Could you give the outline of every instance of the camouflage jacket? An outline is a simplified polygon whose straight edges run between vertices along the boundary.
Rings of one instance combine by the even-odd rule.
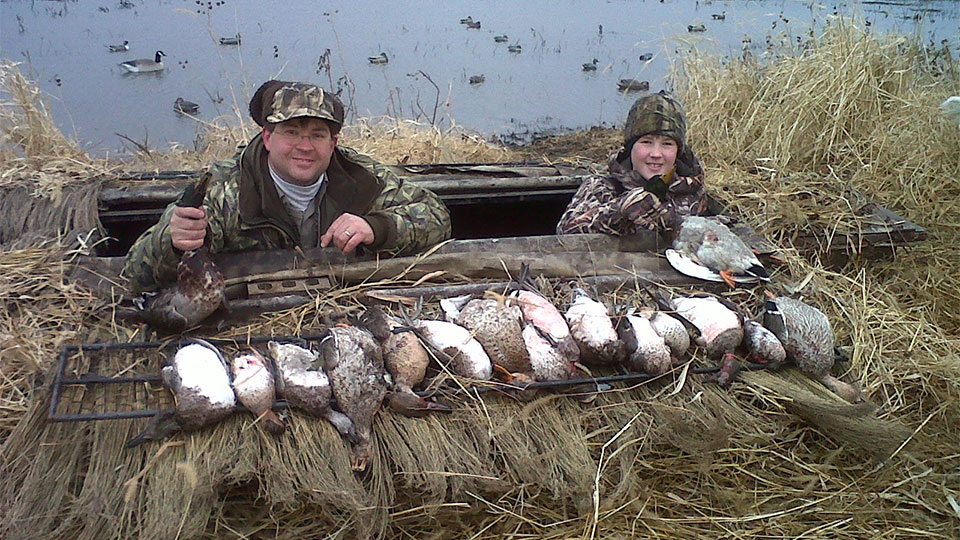
[[[645,189],[646,180],[624,163],[629,163],[629,153],[625,160],[622,153],[611,156],[608,175],[593,175],[584,180],[564,212],[556,228],[557,234],[598,233],[620,236],[634,234],[642,230],[656,230],[667,231],[676,227],[683,216],[704,214],[707,207],[703,168],[691,150],[680,158],[666,185],[666,192],[661,196]]]
[[[327,171],[327,184],[319,206],[320,231],[325,231],[339,215],[346,212],[361,216],[372,226],[376,241],[365,248],[393,255],[415,252],[445,240],[452,235],[448,210],[435,194],[400,178],[385,166],[348,148],[337,146]],[[230,159],[214,164],[210,171],[212,175],[204,202],[209,224],[207,240],[211,253],[301,247],[298,225],[289,214],[274,184],[267,165],[267,153],[259,135]],[[132,292],[151,290],[176,281],[176,267],[181,255],[173,248],[169,227],[175,202],[167,207],[160,220],[137,240],[128,253],[123,273],[130,280]]]

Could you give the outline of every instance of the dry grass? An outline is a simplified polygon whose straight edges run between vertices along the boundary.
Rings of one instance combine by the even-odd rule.
[[[960,133],[938,116],[937,104],[956,90],[955,66],[931,66],[930,55],[901,38],[878,38],[844,25],[833,28],[798,57],[786,56],[761,65],[698,57],[685,58],[678,84],[690,116],[692,138],[717,194],[769,236],[789,241],[794,228],[820,232],[857,225],[857,203],[845,188],[853,187],[929,229],[931,241],[882,263],[853,259],[844,268],[831,270],[788,250],[787,263],[774,276],[779,288],[798,288],[827,312],[852,360],[847,376],[858,381],[878,411],[844,405],[796,374],[749,374],[728,394],[692,378],[676,391],[677,378],[602,395],[589,407],[550,395],[520,404],[505,398],[459,399],[452,417],[412,420],[381,413],[376,427],[377,449],[371,474],[356,477],[348,469],[345,444],[324,424],[295,417],[286,438],[274,442],[242,415],[169,446],[151,445],[127,452],[118,447],[142,425],[127,421],[42,426],[46,394],[33,380],[48,369],[59,343],[148,338],[111,322],[111,307],[67,286],[59,262],[70,255],[62,247],[7,250],[0,257],[0,292],[6,307],[1,326],[3,373],[0,534],[12,538],[193,537],[300,538],[313,535],[466,538],[772,537],[777,538],[955,538],[960,535],[959,368],[956,207]],[[364,124],[344,139],[388,161],[471,161],[508,156],[468,135],[415,127],[416,135],[402,132],[404,122],[388,122],[382,136],[368,135]],[[338,291],[301,308],[228,330],[235,334],[286,334],[315,330],[324,317],[357,309],[355,291]],[[44,154],[27,154],[4,148],[4,165],[38,171]],[[741,291],[735,299],[754,308],[761,295]],[[442,150],[443,139],[464,143],[463,154]],[[610,301],[633,301],[633,291],[618,291]]]

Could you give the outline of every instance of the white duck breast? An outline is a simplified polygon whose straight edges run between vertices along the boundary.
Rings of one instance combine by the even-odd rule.
[[[543,336],[535,325],[531,323],[526,323],[523,328],[522,335],[528,351],[532,370],[536,380],[541,381],[566,380],[572,378],[575,373],[572,363],[566,359],[562,353],[547,339]]]
[[[630,367],[648,374],[659,375],[668,371],[671,365],[671,351],[662,336],[656,332],[650,321],[644,317],[633,315],[627,315],[621,322],[621,328],[627,331],[620,333],[625,343],[628,354],[627,362]]]
[[[544,297],[532,291],[521,290],[513,293],[519,303],[524,320],[532,324],[555,343],[561,354],[570,362],[575,362],[579,360],[580,350],[571,334],[569,326],[560,311]]]
[[[276,395],[273,375],[268,367],[264,358],[253,349],[234,358],[231,363],[233,374],[233,388],[239,402],[255,415],[263,417],[264,425],[271,433],[277,434],[282,432],[284,428],[283,421],[271,410]]]
[[[226,417],[235,410],[236,400],[224,360],[220,352],[210,344],[191,343],[179,349],[170,364],[162,368],[161,373],[163,380],[176,397],[176,408],[181,427],[186,430],[195,429]]]
[[[319,353],[292,343],[283,343],[270,341],[267,348],[276,363],[279,376],[277,380],[277,393],[286,399],[290,406],[301,410],[314,416],[324,417],[332,423],[341,434],[353,440],[357,440],[356,430],[351,420],[345,415],[331,408],[332,391],[329,379],[322,369],[322,363],[319,359]]]
[[[717,357],[736,348],[743,341],[743,329],[738,315],[713,297],[681,297],[673,300],[677,313],[684,317],[692,323],[700,330],[701,334],[698,344],[704,348],[709,356]]]
[[[759,323],[755,321],[746,321],[744,325],[744,343],[749,360],[763,363],[780,364],[786,360],[786,352],[783,345],[773,332],[764,327]]]
[[[456,324],[444,321],[430,320],[419,320],[416,324],[430,342],[453,359],[452,365],[446,366],[457,376],[484,380],[488,380],[492,375],[492,362],[480,343],[472,337],[470,331]]]
[[[680,321],[673,317],[664,313],[651,310],[642,310],[639,314],[649,320],[651,325],[656,332],[662,337],[674,356],[679,358],[688,350],[690,343],[690,336],[686,329]]]
[[[625,357],[625,349],[610,318],[606,305],[590,298],[583,289],[575,289],[573,293],[573,302],[564,315],[568,323],[572,334],[580,349],[583,359],[588,362],[599,363],[612,363],[622,361]]]

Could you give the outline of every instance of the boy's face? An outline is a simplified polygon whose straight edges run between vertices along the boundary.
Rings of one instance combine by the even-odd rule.
[[[674,167],[679,149],[676,141],[670,137],[658,134],[648,134],[639,138],[633,145],[630,156],[633,169],[642,175],[645,180],[657,175],[663,175]]]

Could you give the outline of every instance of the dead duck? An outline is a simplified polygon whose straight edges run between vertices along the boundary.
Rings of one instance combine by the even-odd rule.
[[[707,218],[699,216],[688,216],[683,219],[678,233],[673,243],[673,249],[698,264],[719,274],[723,281],[731,287],[736,287],[737,277],[752,278],[769,281],[769,274],[755,254],[743,240],[717,219]]]
[[[352,466],[355,471],[365,470],[372,455],[372,431],[373,419],[388,392],[388,377],[384,367],[381,349],[374,337],[368,330],[357,326],[338,326],[329,329],[329,334],[321,343],[321,352],[324,368],[330,380],[333,396],[339,409],[352,421],[356,431],[358,442],[353,445],[354,460]]]
[[[443,304],[449,321],[454,322],[470,331],[489,356],[494,368],[511,375],[518,374],[528,374],[532,372],[529,356],[522,334],[522,313],[520,307],[509,298],[501,296],[494,298],[481,298],[461,297],[457,299],[444,299]]]
[[[791,361],[802,371],[822,383],[833,392],[849,402],[856,403],[862,400],[861,392],[856,386],[837,379],[831,375],[834,359],[835,338],[829,320],[824,313],[817,308],[802,301],[790,297],[780,296],[768,300],[764,306],[763,317],[763,325],[775,335],[783,345],[787,359]]]
[[[665,340],[652,326],[650,319],[636,314],[632,310],[618,318],[617,327],[617,332],[626,349],[626,356],[625,365],[632,370],[653,375],[660,375],[669,371],[672,362],[671,351]]]
[[[369,64],[380,65],[389,63],[389,58],[385,52],[382,52],[377,55],[368,57]]]
[[[511,292],[511,296],[516,299],[525,322],[532,325],[547,339],[551,342],[566,361],[571,364],[580,360],[580,350],[563,315],[558,308],[532,287],[528,285],[528,288],[521,289]]]
[[[238,401],[261,421],[265,429],[272,434],[279,435],[285,430],[285,425],[278,415],[272,410],[273,403],[276,396],[274,376],[266,359],[256,349],[249,349],[234,357],[231,364],[233,378],[232,386]]]
[[[618,88],[622,91],[628,92],[643,91],[649,91],[649,81],[640,81],[633,79],[620,79],[618,82]]]
[[[652,327],[664,340],[666,344],[670,349],[673,357],[679,359],[686,353],[690,345],[690,335],[687,329],[679,319],[660,311],[654,310],[650,308],[641,308],[636,314],[649,320]]]
[[[481,380],[487,380],[491,378],[493,369],[491,359],[483,347],[466,328],[451,322],[438,320],[420,319],[415,322],[415,326],[429,345],[444,354],[442,360],[445,368],[455,375],[467,378]]]
[[[744,332],[742,315],[736,307],[713,296],[705,295],[701,296],[689,296],[675,298],[671,301],[677,313],[697,327],[700,334],[694,341],[704,349],[709,357],[714,358],[720,357],[727,353],[732,353],[743,341]]]
[[[586,63],[582,64],[582,70],[585,71],[596,71],[598,66],[598,59],[594,58],[591,63]]]
[[[220,305],[225,304],[225,286],[222,274],[211,257],[206,240],[204,245],[198,249],[185,252],[182,256],[177,268],[177,283],[158,292],[144,293],[134,300],[140,316],[147,323],[155,327],[174,332],[182,332],[198,324],[214,312]],[[206,172],[197,183],[187,187],[177,205],[197,207],[202,204],[211,175]],[[210,238],[209,230],[206,239]]]
[[[184,100],[182,97],[178,97],[175,101],[174,106],[174,110],[178,113],[191,115],[196,114],[199,110],[199,105],[193,102]]]
[[[473,85],[477,85],[483,83],[485,80],[485,76],[481,74],[479,75],[474,75],[469,77],[469,83]]]
[[[589,363],[600,364],[618,364],[626,358],[626,349],[619,337],[610,316],[609,310],[604,304],[591,298],[585,290],[575,286],[571,294],[572,302],[564,315],[572,335],[578,346],[583,360]]]
[[[136,59],[123,62],[119,64],[121,68],[125,69],[127,72],[132,73],[159,72],[165,68],[161,58],[166,55],[161,50],[157,50],[153,59]]]
[[[285,399],[291,407],[301,410],[312,416],[326,418],[341,434],[352,442],[359,442],[355,426],[351,419],[339,411],[333,409],[332,392],[330,381],[323,368],[319,353],[296,344],[270,341],[267,349],[276,364],[276,393]]]
[[[222,353],[213,345],[202,340],[195,340],[178,349],[172,360],[161,369],[161,377],[165,385],[173,394],[175,401],[175,410],[163,411],[152,418],[142,432],[126,443],[128,448],[153,440],[159,440],[180,431],[192,431],[224,419],[236,410],[236,398],[231,385],[230,373]]]
[[[122,44],[111,44],[106,46],[109,52],[116,53],[121,52],[125,52],[129,50],[129,40],[124,40]]]
[[[392,410],[409,417],[421,417],[431,412],[451,412],[449,406],[419,397],[412,388],[423,382],[430,362],[430,355],[415,334],[412,327],[389,315],[377,305],[366,310],[361,316],[360,323],[375,336],[380,344],[385,368],[392,378],[393,389],[387,396],[387,403]]]
[[[783,345],[774,333],[757,321],[747,320],[744,324],[744,338],[743,345],[746,353],[744,357],[747,361],[774,366],[778,366],[786,360],[786,353]]]

